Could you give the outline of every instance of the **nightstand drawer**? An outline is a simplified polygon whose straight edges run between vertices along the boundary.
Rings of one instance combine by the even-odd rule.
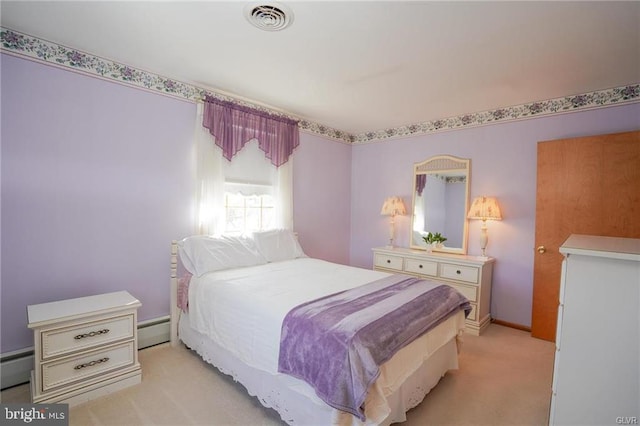
[[[465,266],[450,264],[442,263],[440,276],[443,278],[474,283],[478,283],[478,276],[479,278],[478,268],[474,267]]]
[[[133,314],[118,317],[114,317],[100,321],[88,322],[68,327],[45,330],[41,333],[42,349],[42,359],[46,360],[53,357],[108,344],[114,342],[125,339],[131,339],[134,335],[134,319]]]
[[[376,254],[374,257],[374,265],[381,268],[392,269],[402,271],[403,267],[403,259],[402,257],[383,254]]]
[[[454,288],[458,291],[464,296],[471,302],[477,302],[477,287],[451,283],[446,284]]]
[[[422,260],[407,258],[403,269],[407,272],[418,274],[433,276],[437,276],[438,264],[437,262],[433,262]]]
[[[123,344],[83,354],[80,356],[65,358],[61,360],[41,364],[42,372],[42,391],[44,391],[73,382],[87,379],[93,376],[102,375],[110,371],[120,369],[129,365],[133,366],[135,362],[134,351],[138,350],[134,346],[134,340]]]
[[[141,382],[141,369],[138,361],[137,342],[137,310],[142,304],[125,290],[72,299],[61,300],[27,306],[28,326],[34,332],[34,368],[31,375],[31,403],[67,403],[72,406]]]

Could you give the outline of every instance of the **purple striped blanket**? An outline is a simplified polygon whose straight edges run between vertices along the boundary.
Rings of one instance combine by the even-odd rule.
[[[466,316],[472,310],[468,300],[453,288],[443,284],[404,275],[393,275],[363,286],[331,295],[297,306],[286,315],[282,327],[279,358],[279,371],[304,380],[312,386],[319,397],[332,407],[351,413],[364,422],[364,403],[368,391],[379,375],[381,365],[388,360],[399,350],[459,310],[464,310]]]

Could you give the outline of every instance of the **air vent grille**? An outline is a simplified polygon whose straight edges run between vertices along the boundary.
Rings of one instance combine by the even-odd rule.
[[[279,31],[289,26],[292,22],[292,18],[293,16],[290,10],[283,5],[270,3],[272,4],[256,5],[248,6],[245,10],[245,14],[248,21],[253,25],[260,29],[267,31]]]

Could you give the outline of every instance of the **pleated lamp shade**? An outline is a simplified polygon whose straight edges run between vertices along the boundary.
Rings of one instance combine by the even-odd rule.
[[[502,220],[501,212],[497,200],[493,197],[479,196],[474,199],[467,216],[468,219],[491,220]]]
[[[384,202],[381,211],[381,215],[391,216],[400,215],[406,215],[406,208],[404,203],[402,199],[396,195],[392,197],[388,197]]]

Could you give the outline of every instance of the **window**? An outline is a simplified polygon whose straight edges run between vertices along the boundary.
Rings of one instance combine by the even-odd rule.
[[[238,193],[225,192],[225,207],[224,211],[225,219],[225,234],[239,234],[260,231],[275,228],[275,201],[273,195],[250,195],[248,196]]]
[[[275,197],[277,185],[277,168],[270,163],[258,146],[255,140],[246,144],[244,148],[235,155],[232,161],[223,160],[224,190],[224,234],[240,234],[271,229],[275,228],[275,210],[276,202]]]
[[[209,131],[202,126],[202,106],[199,104],[195,135],[196,141],[196,178],[197,182],[196,203],[196,232],[209,235],[222,234],[239,234],[271,229],[292,227],[292,159],[278,167],[274,166],[261,150],[256,139],[249,142],[229,161],[224,158],[221,149],[213,143]]]

